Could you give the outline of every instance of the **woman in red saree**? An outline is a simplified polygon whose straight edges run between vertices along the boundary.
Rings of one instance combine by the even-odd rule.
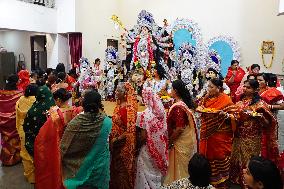
[[[112,129],[110,137],[111,151],[111,172],[110,189],[133,189],[134,187],[136,168],[135,160],[136,146],[136,120],[138,107],[137,100],[134,89],[129,82],[124,83],[120,83],[117,87],[116,91],[117,105],[114,111],[112,119],[113,123]]]
[[[35,140],[34,149],[35,180],[35,184],[36,188],[41,189],[64,189],[62,178],[61,164],[60,149],[60,141],[64,132],[66,126],[81,110],[81,108],[74,108],[68,105],[68,101],[72,95],[65,89],[61,88],[54,92],[53,96],[57,106],[52,107],[49,111],[49,117],[45,123],[41,128]]]
[[[0,159],[3,165],[8,166],[15,165],[21,161],[20,152],[20,139],[16,127],[16,103],[23,94],[21,91],[17,90],[17,86],[18,78],[16,75],[12,75],[8,78],[5,90],[0,90],[0,128],[2,148],[1,150]]]
[[[17,84],[18,90],[25,91],[26,87],[30,84],[30,75],[28,70],[21,70],[18,74],[19,80]]]
[[[258,93],[259,83],[255,80],[248,80],[244,82],[244,93],[242,96],[242,100],[237,103],[236,106],[238,110],[236,114],[238,119],[236,130],[234,134],[233,147],[231,159],[230,178],[231,182],[237,184],[241,184],[242,188],[246,188],[245,183],[244,173],[243,171],[246,167],[247,163],[252,156],[258,156],[261,152],[261,144],[262,130],[273,124],[276,124],[274,117],[269,110],[265,102],[262,101]]]
[[[199,152],[205,156],[209,161],[212,169],[211,184],[218,189],[221,188],[227,188],[227,181],[229,177],[230,160],[232,144],[233,134],[233,130],[235,126],[235,120],[233,114],[235,110],[234,105],[229,96],[223,93],[223,82],[219,79],[213,79],[209,81],[209,82],[207,95],[202,99],[197,110],[197,111],[201,112],[201,122],[200,141]]]
[[[228,69],[228,72],[225,79],[226,84],[229,86],[230,90],[231,97],[233,102],[236,102],[236,94],[235,94],[237,90],[240,85],[243,78],[245,74],[245,71],[240,67],[239,66],[239,62],[237,60],[233,60],[231,63],[231,65]]]
[[[164,180],[163,185],[168,185],[177,180],[184,178],[188,178],[189,175],[188,170],[188,165],[189,161],[192,157],[198,150],[198,141],[196,125],[195,117],[192,111],[194,109],[194,105],[191,99],[192,99],[189,92],[186,88],[184,83],[180,80],[177,80],[172,83],[172,87],[171,96],[175,99],[175,103],[170,108],[167,120],[169,139],[170,148],[169,153],[169,165],[167,174]]]
[[[269,78],[269,74],[262,73],[257,75],[257,79],[259,83],[260,88],[259,93],[261,97],[266,103],[270,105],[270,110],[272,110],[276,120],[276,116],[277,112],[275,110],[284,108],[283,97],[282,93],[274,87],[268,87]],[[262,141],[262,146],[261,155],[265,158],[272,160],[276,165],[278,165],[279,155],[279,150],[277,140],[278,142],[278,125],[277,120],[275,124],[271,124],[263,130]]]

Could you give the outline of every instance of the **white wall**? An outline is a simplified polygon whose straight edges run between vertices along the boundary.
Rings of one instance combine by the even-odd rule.
[[[47,34],[46,37],[47,41],[46,45],[47,57],[47,67],[50,68],[55,68],[58,63],[58,42],[57,35],[55,34]]]
[[[114,28],[114,26],[110,18],[111,18],[112,14],[118,14],[118,5],[119,1],[115,0],[93,1],[95,0],[76,0],[76,32],[82,32],[83,44],[83,56],[87,57],[92,63],[96,58],[100,58],[103,62],[105,55],[104,51],[105,51],[107,44],[107,38],[118,39],[119,34]]]
[[[69,50],[68,37],[68,35],[66,34],[59,34],[57,35],[58,41],[58,63],[64,63],[65,65],[66,71],[70,70],[72,68]]]
[[[283,15],[284,13],[284,0],[279,0],[279,12],[278,10],[279,14],[279,15]]]
[[[60,33],[75,32],[76,29],[75,24],[75,0],[58,0],[56,1],[57,13],[57,32]]]
[[[66,68],[67,73],[71,67],[70,67],[69,48],[67,35],[61,34],[46,34],[47,42],[46,46],[47,54],[47,67],[49,68],[53,68],[55,69],[58,63],[64,63]]]
[[[278,1],[274,0],[191,0],[180,0],[178,1],[170,0],[119,0],[119,16],[127,28],[131,28],[136,22],[137,16],[142,9],[144,9],[153,13],[155,20],[160,26],[165,17],[170,23],[177,18],[190,18],[197,22],[201,28],[204,40],[206,41],[215,36],[221,35],[228,35],[234,37],[240,44],[242,56],[242,63],[244,67],[256,63],[260,64],[262,71],[266,71],[278,73],[282,73],[281,63],[284,56],[284,17],[278,15]],[[275,41],[276,47],[276,54],[272,69],[266,70],[262,64],[260,53],[260,48],[262,40],[271,40]]]
[[[25,57],[25,59],[26,65],[29,70],[31,69],[31,54],[30,37],[34,35],[45,35],[45,34],[39,33],[19,31],[1,31],[0,34],[0,46],[2,46],[6,48],[8,52],[14,52],[16,57],[16,63],[18,62],[18,58],[19,54],[23,53]],[[69,67],[70,69],[69,62],[69,53],[68,40],[66,35],[46,34],[47,43],[46,45],[47,57],[47,67],[55,68],[58,63],[60,62],[64,63],[67,68]]]
[[[23,53],[25,57],[25,60],[27,68],[30,70],[31,56],[30,37],[33,34],[29,32],[9,31],[3,31],[1,32],[0,33],[0,45],[6,48],[8,52],[14,52],[14,53],[16,57],[16,64],[19,60],[18,58],[19,54]]]
[[[0,0],[0,28],[5,28],[7,29],[20,30],[50,33],[57,33],[57,14],[56,9],[48,8],[16,0]]]

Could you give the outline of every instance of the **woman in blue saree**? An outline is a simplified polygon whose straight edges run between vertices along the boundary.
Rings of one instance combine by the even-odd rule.
[[[110,166],[109,135],[111,131],[112,124],[111,121],[102,110],[101,96],[96,91],[87,91],[84,96],[83,101],[83,107],[84,111],[78,115],[69,123],[64,132],[61,142],[61,151],[63,172],[64,184],[67,189],[76,189],[81,187],[86,188],[84,187],[103,189],[109,189],[110,171]]]

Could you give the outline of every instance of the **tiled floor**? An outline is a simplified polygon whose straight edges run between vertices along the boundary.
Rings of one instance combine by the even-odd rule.
[[[21,163],[17,164],[17,165],[9,167],[4,167],[0,166],[0,189],[34,189],[34,185],[28,183],[25,178],[23,174],[23,168]]]
[[[34,189],[34,185],[29,184],[25,179],[25,178],[23,175],[23,168],[21,163],[11,167],[4,167],[0,166],[0,189]],[[233,187],[230,188],[232,189],[239,189],[239,187],[235,186]]]

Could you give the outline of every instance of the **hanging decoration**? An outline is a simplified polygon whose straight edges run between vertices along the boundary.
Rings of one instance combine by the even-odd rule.
[[[275,46],[274,41],[263,41],[261,46],[261,50],[262,62],[264,66],[268,69],[272,67],[273,62],[275,53]],[[271,55],[271,59],[269,64],[267,65],[264,58],[265,53],[267,55]]]

